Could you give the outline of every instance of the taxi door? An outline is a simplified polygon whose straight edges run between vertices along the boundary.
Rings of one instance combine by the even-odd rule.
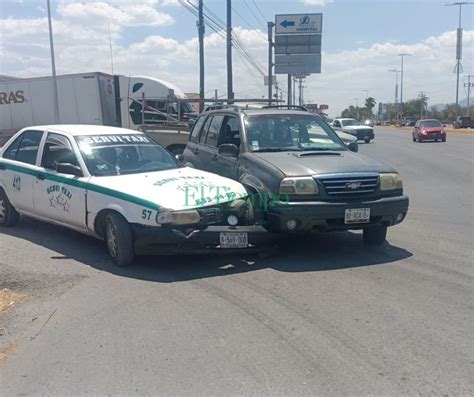
[[[61,163],[66,163],[81,169],[79,162],[68,137],[59,133],[48,132],[43,148],[40,165],[36,177],[34,184],[34,197],[35,213],[42,217],[52,221],[80,229],[86,229],[86,191],[85,178],[80,176],[65,174],[56,171],[56,164]]]

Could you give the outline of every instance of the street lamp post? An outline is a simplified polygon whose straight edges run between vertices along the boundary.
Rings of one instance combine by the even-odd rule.
[[[398,54],[401,58],[401,68],[400,87],[400,112],[403,112],[403,92],[404,72],[404,57],[407,56],[411,56],[411,54],[405,53],[400,53],[402,54]]]
[[[55,124],[59,124],[60,121],[59,110],[58,91],[57,86],[56,71],[55,62],[54,45],[53,41],[52,22],[51,17],[50,0],[47,0],[47,10],[48,16],[49,36],[50,43],[51,61],[52,72],[53,90],[53,98],[54,104],[53,102],[55,118]]]
[[[445,4],[445,6],[459,6],[459,22],[457,32],[456,55],[456,68],[455,66],[457,76],[456,81],[456,115],[458,111],[459,101],[459,79],[460,73],[462,69],[461,61],[462,57],[462,35],[463,31],[461,26],[462,8],[463,5],[470,5],[474,4],[474,3],[470,2],[456,2],[449,4]]]
[[[395,80],[395,92],[394,103],[394,107],[396,114],[396,118],[398,121],[398,117],[399,111],[397,106],[398,100],[398,76],[400,71],[396,69],[390,69],[389,72],[395,72],[396,79]]]

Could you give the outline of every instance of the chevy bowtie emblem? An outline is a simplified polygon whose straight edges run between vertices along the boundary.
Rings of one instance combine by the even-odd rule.
[[[361,182],[349,182],[344,186],[349,190],[355,190],[360,188],[361,186]]]

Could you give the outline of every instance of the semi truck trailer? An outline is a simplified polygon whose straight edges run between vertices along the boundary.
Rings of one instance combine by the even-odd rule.
[[[57,75],[57,83],[59,110],[59,124],[89,124],[114,126],[149,131],[153,138],[176,154],[183,150],[188,138],[187,120],[195,118],[196,112],[186,96],[178,87],[166,81],[146,76],[111,75],[99,72]],[[55,117],[52,77],[22,78],[3,76],[0,79],[0,145],[18,130],[31,125],[45,125],[58,123]]]

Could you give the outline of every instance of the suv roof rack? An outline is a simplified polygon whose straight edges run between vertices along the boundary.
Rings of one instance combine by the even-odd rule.
[[[273,109],[271,108],[278,109],[285,109],[292,110],[290,109],[300,110],[308,112],[310,111],[306,108],[302,106],[296,105],[287,105],[281,104],[283,105],[266,105],[261,108],[264,109]]]

